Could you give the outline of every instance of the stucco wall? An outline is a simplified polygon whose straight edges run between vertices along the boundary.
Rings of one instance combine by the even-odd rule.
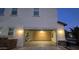
[[[33,9],[31,8],[22,8],[18,9],[18,15],[16,16],[12,16],[11,13],[11,9],[5,9],[5,15],[4,16],[0,16],[0,26],[5,26],[12,27],[10,26],[16,27],[21,26],[19,27],[23,26],[21,27],[31,28],[35,28],[33,29],[38,28],[44,29],[42,28],[47,28],[51,29],[56,28],[57,22],[57,13],[56,9],[49,8],[51,9],[47,8],[43,8],[39,9],[40,13],[39,11],[39,17],[34,17],[33,14]]]
[[[65,41],[66,40],[65,37],[64,25],[58,23],[57,28],[57,40],[60,41]]]
[[[32,8],[28,8],[24,9],[25,8],[20,9],[22,8],[18,9],[18,13],[17,16],[12,16],[11,13],[11,8],[8,9],[5,9],[5,13],[4,16],[0,16],[0,27],[8,27],[6,28],[12,27],[16,28],[20,27],[28,29],[30,28],[33,29],[56,29],[57,27],[57,13],[56,9],[48,8],[40,8],[39,17],[34,17],[33,14],[33,9]],[[15,35],[18,40],[18,44],[17,45],[18,47],[22,47],[24,42],[23,43],[24,39],[23,41],[23,35],[19,36],[18,37],[15,33]],[[6,29],[5,31],[7,31]]]
[[[15,37],[17,40],[17,47],[23,47],[24,43],[24,29],[21,27],[19,27],[15,29]]]

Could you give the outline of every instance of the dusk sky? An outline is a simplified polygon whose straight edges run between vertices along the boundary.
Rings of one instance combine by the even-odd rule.
[[[67,27],[66,25],[65,29],[70,30],[68,29],[75,26],[79,26],[79,8],[61,8],[59,9],[58,10],[58,19],[63,22],[67,23]]]
[[[79,27],[79,8],[59,8],[58,10],[57,8],[58,14],[58,20],[62,21],[63,22],[67,23],[67,27],[66,25],[65,29],[69,30],[69,28],[73,27],[78,25]],[[3,11],[3,9],[0,9],[0,15]]]

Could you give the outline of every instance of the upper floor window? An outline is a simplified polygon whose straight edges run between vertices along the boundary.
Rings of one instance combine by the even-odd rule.
[[[17,8],[12,8],[12,15],[17,15]]]
[[[39,8],[34,8],[34,16],[39,16]]]
[[[4,11],[5,9],[4,8],[0,8],[0,16],[3,16],[4,15]]]

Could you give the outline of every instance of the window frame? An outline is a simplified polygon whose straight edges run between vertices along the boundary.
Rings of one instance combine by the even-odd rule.
[[[8,34],[8,36],[14,36],[14,28],[9,27]]]
[[[4,16],[5,8],[0,8],[1,9],[3,10],[0,11],[0,13],[1,11],[0,16]]]
[[[12,8],[11,15],[13,16],[17,16],[18,13],[17,8]]]
[[[33,16],[38,17],[39,17],[39,8],[34,8],[33,11]]]

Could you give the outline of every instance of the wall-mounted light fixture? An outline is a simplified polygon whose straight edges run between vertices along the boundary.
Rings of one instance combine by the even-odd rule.
[[[24,31],[23,29],[17,29],[16,33],[18,34],[16,35],[20,35],[18,36],[23,35]]]
[[[63,34],[65,32],[61,29],[59,30],[58,31],[59,34]]]

